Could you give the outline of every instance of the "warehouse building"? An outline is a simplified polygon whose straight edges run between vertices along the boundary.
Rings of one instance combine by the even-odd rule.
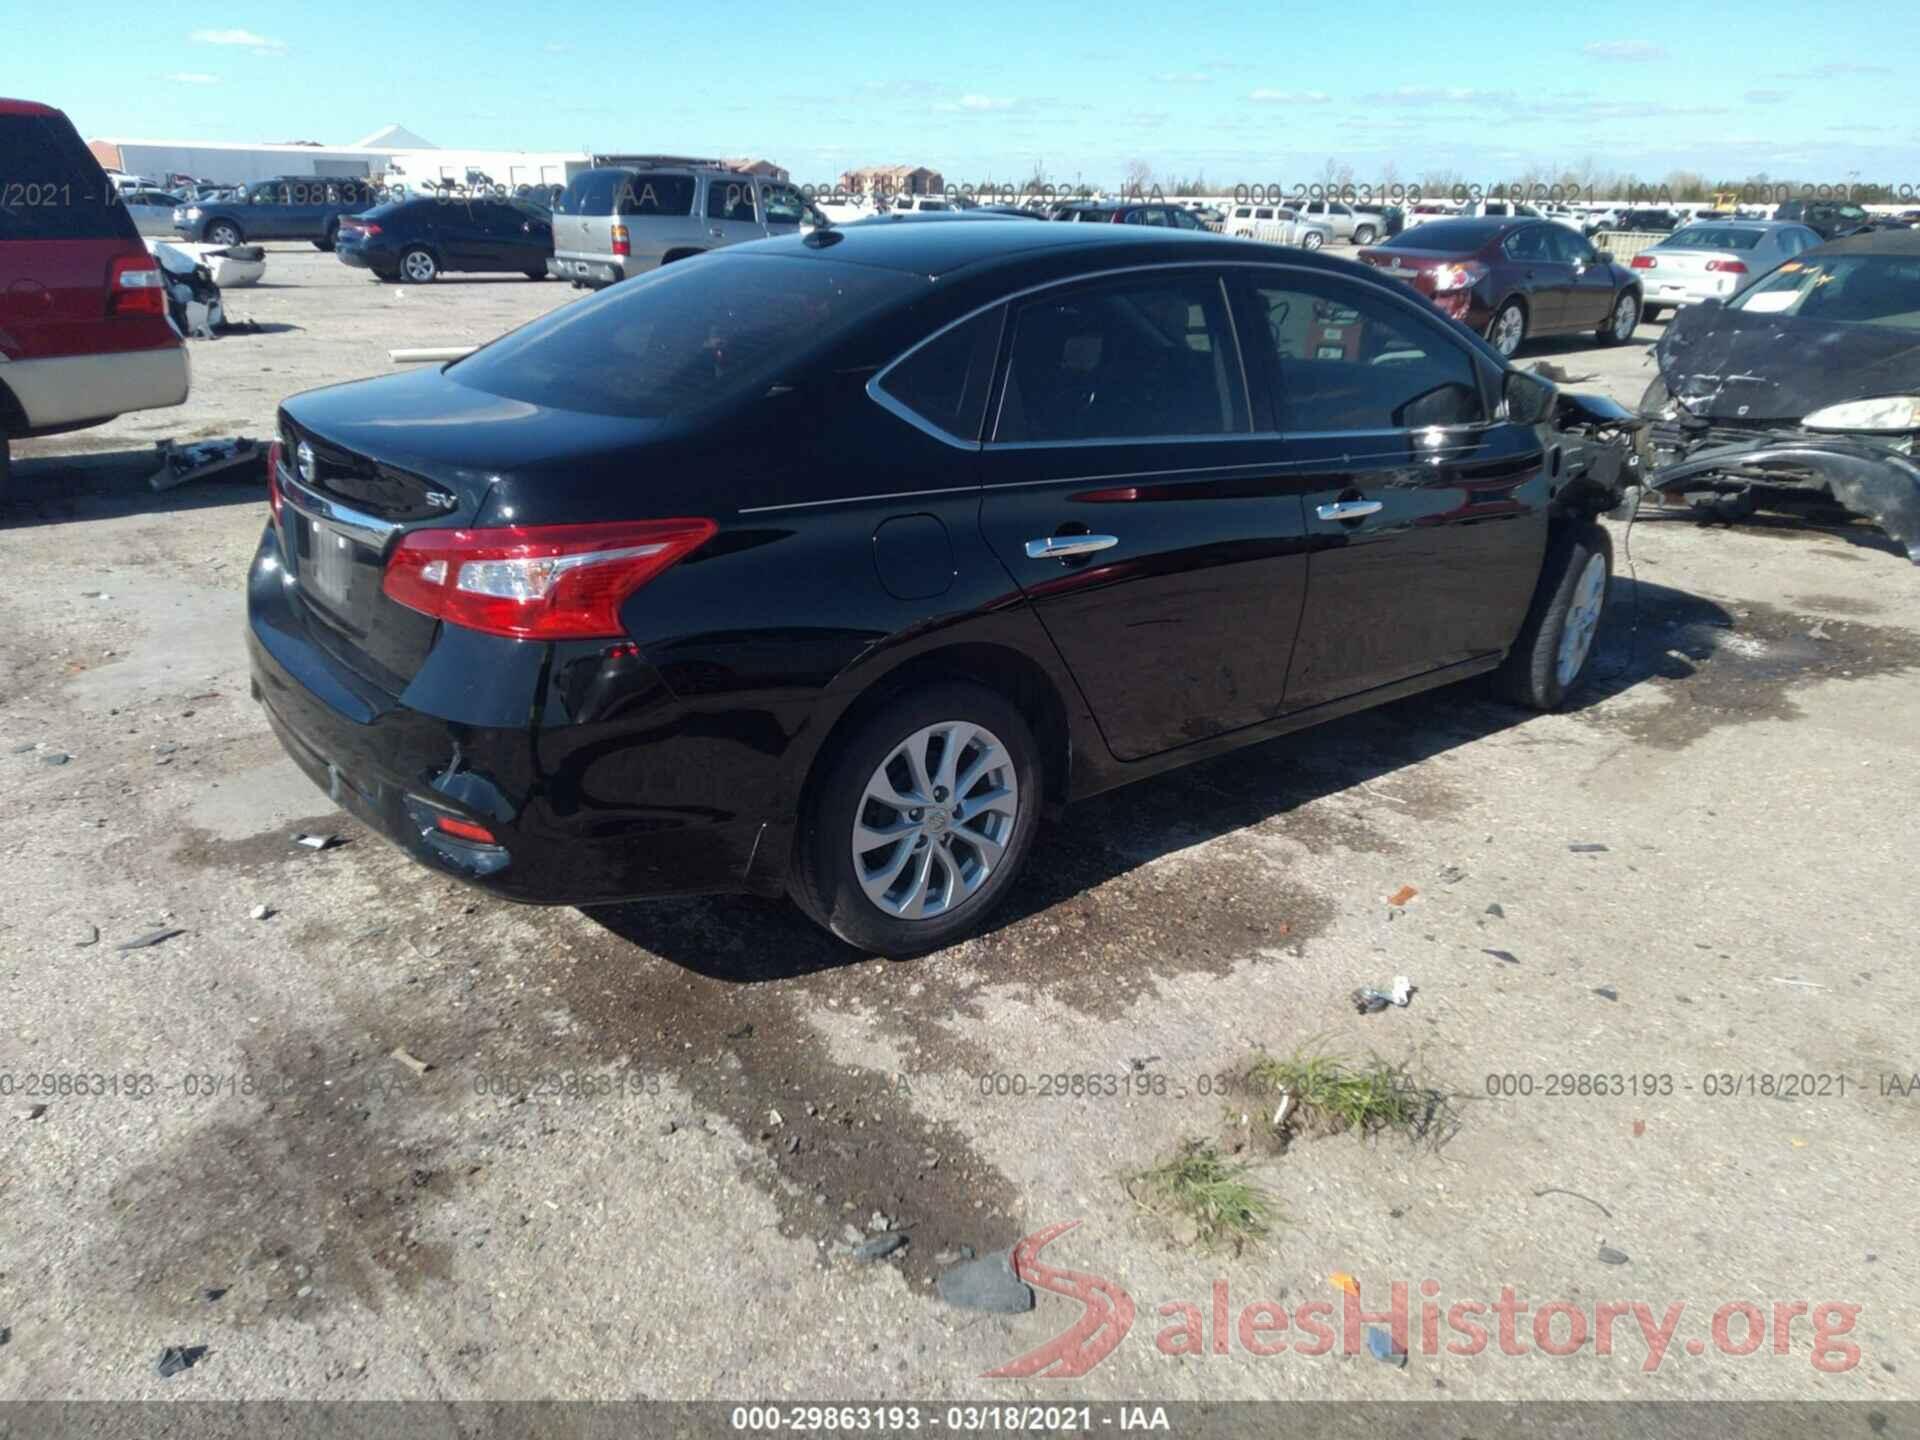
[[[585,152],[539,152],[442,148],[403,127],[392,124],[348,146],[326,146],[315,142],[247,143],[99,138],[88,143],[103,168],[162,181],[176,174],[228,185],[284,176],[352,177],[418,187],[430,181],[514,187],[561,184],[590,161]]]

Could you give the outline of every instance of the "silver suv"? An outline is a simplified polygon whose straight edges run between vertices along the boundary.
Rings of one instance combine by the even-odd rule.
[[[1308,223],[1326,226],[1334,238],[1360,245],[1369,245],[1384,233],[1383,219],[1380,213],[1339,201],[1319,200],[1296,202],[1292,206]]]
[[[553,211],[554,254],[546,261],[548,273],[579,286],[599,288],[689,256],[744,241],[797,232],[825,221],[794,185],[712,165],[657,167],[603,166],[579,172],[569,182]]]

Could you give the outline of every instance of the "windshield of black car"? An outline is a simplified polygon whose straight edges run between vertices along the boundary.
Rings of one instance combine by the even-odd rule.
[[[1692,248],[1722,250],[1751,249],[1756,247],[1762,233],[1758,230],[1719,226],[1695,226],[1676,231],[1657,248]]]
[[[1436,220],[1406,230],[1384,242],[1386,248],[1463,252],[1477,251],[1510,223],[1505,220]]]
[[[883,305],[924,291],[926,282],[901,271],[782,256],[731,256],[723,253],[653,271],[594,297],[561,307],[448,368],[448,377],[473,388],[540,406],[636,418],[678,418],[794,381],[816,356]]]
[[[1857,324],[1920,329],[1920,256],[1853,254],[1840,254],[1792,260],[1775,269],[1727,304],[1749,314],[1777,314],[1841,324]]]

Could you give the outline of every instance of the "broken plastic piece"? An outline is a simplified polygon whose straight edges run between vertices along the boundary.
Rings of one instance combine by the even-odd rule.
[[[324,850],[332,847],[340,843],[337,836],[329,835],[321,835],[301,833],[294,836],[294,843],[315,850]]]
[[[1390,906],[1398,908],[1404,907],[1414,898],[1418,896],[1419,892],[1417,888],[1409,884],[1405,885],[1388,897],[1387,902]]]

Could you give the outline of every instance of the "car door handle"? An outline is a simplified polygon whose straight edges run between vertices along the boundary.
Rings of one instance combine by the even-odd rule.
[[[1341,500],[1316,506],[1316,514],[1323,520],[1338,521],[1355,520],[1378,513],[1384,508],[1384,502],[1373,500]]]
[[[724,238],[724,232],[721,227],[715,226],[710,228],[710,235],[716,238]]]
[[[1076,534],[1051,536],[1026,542],[1025,551],[1029,558],[1042,560],[1068,558],[1097,552],[1118,545],[1118,537],[1109,535]]]

